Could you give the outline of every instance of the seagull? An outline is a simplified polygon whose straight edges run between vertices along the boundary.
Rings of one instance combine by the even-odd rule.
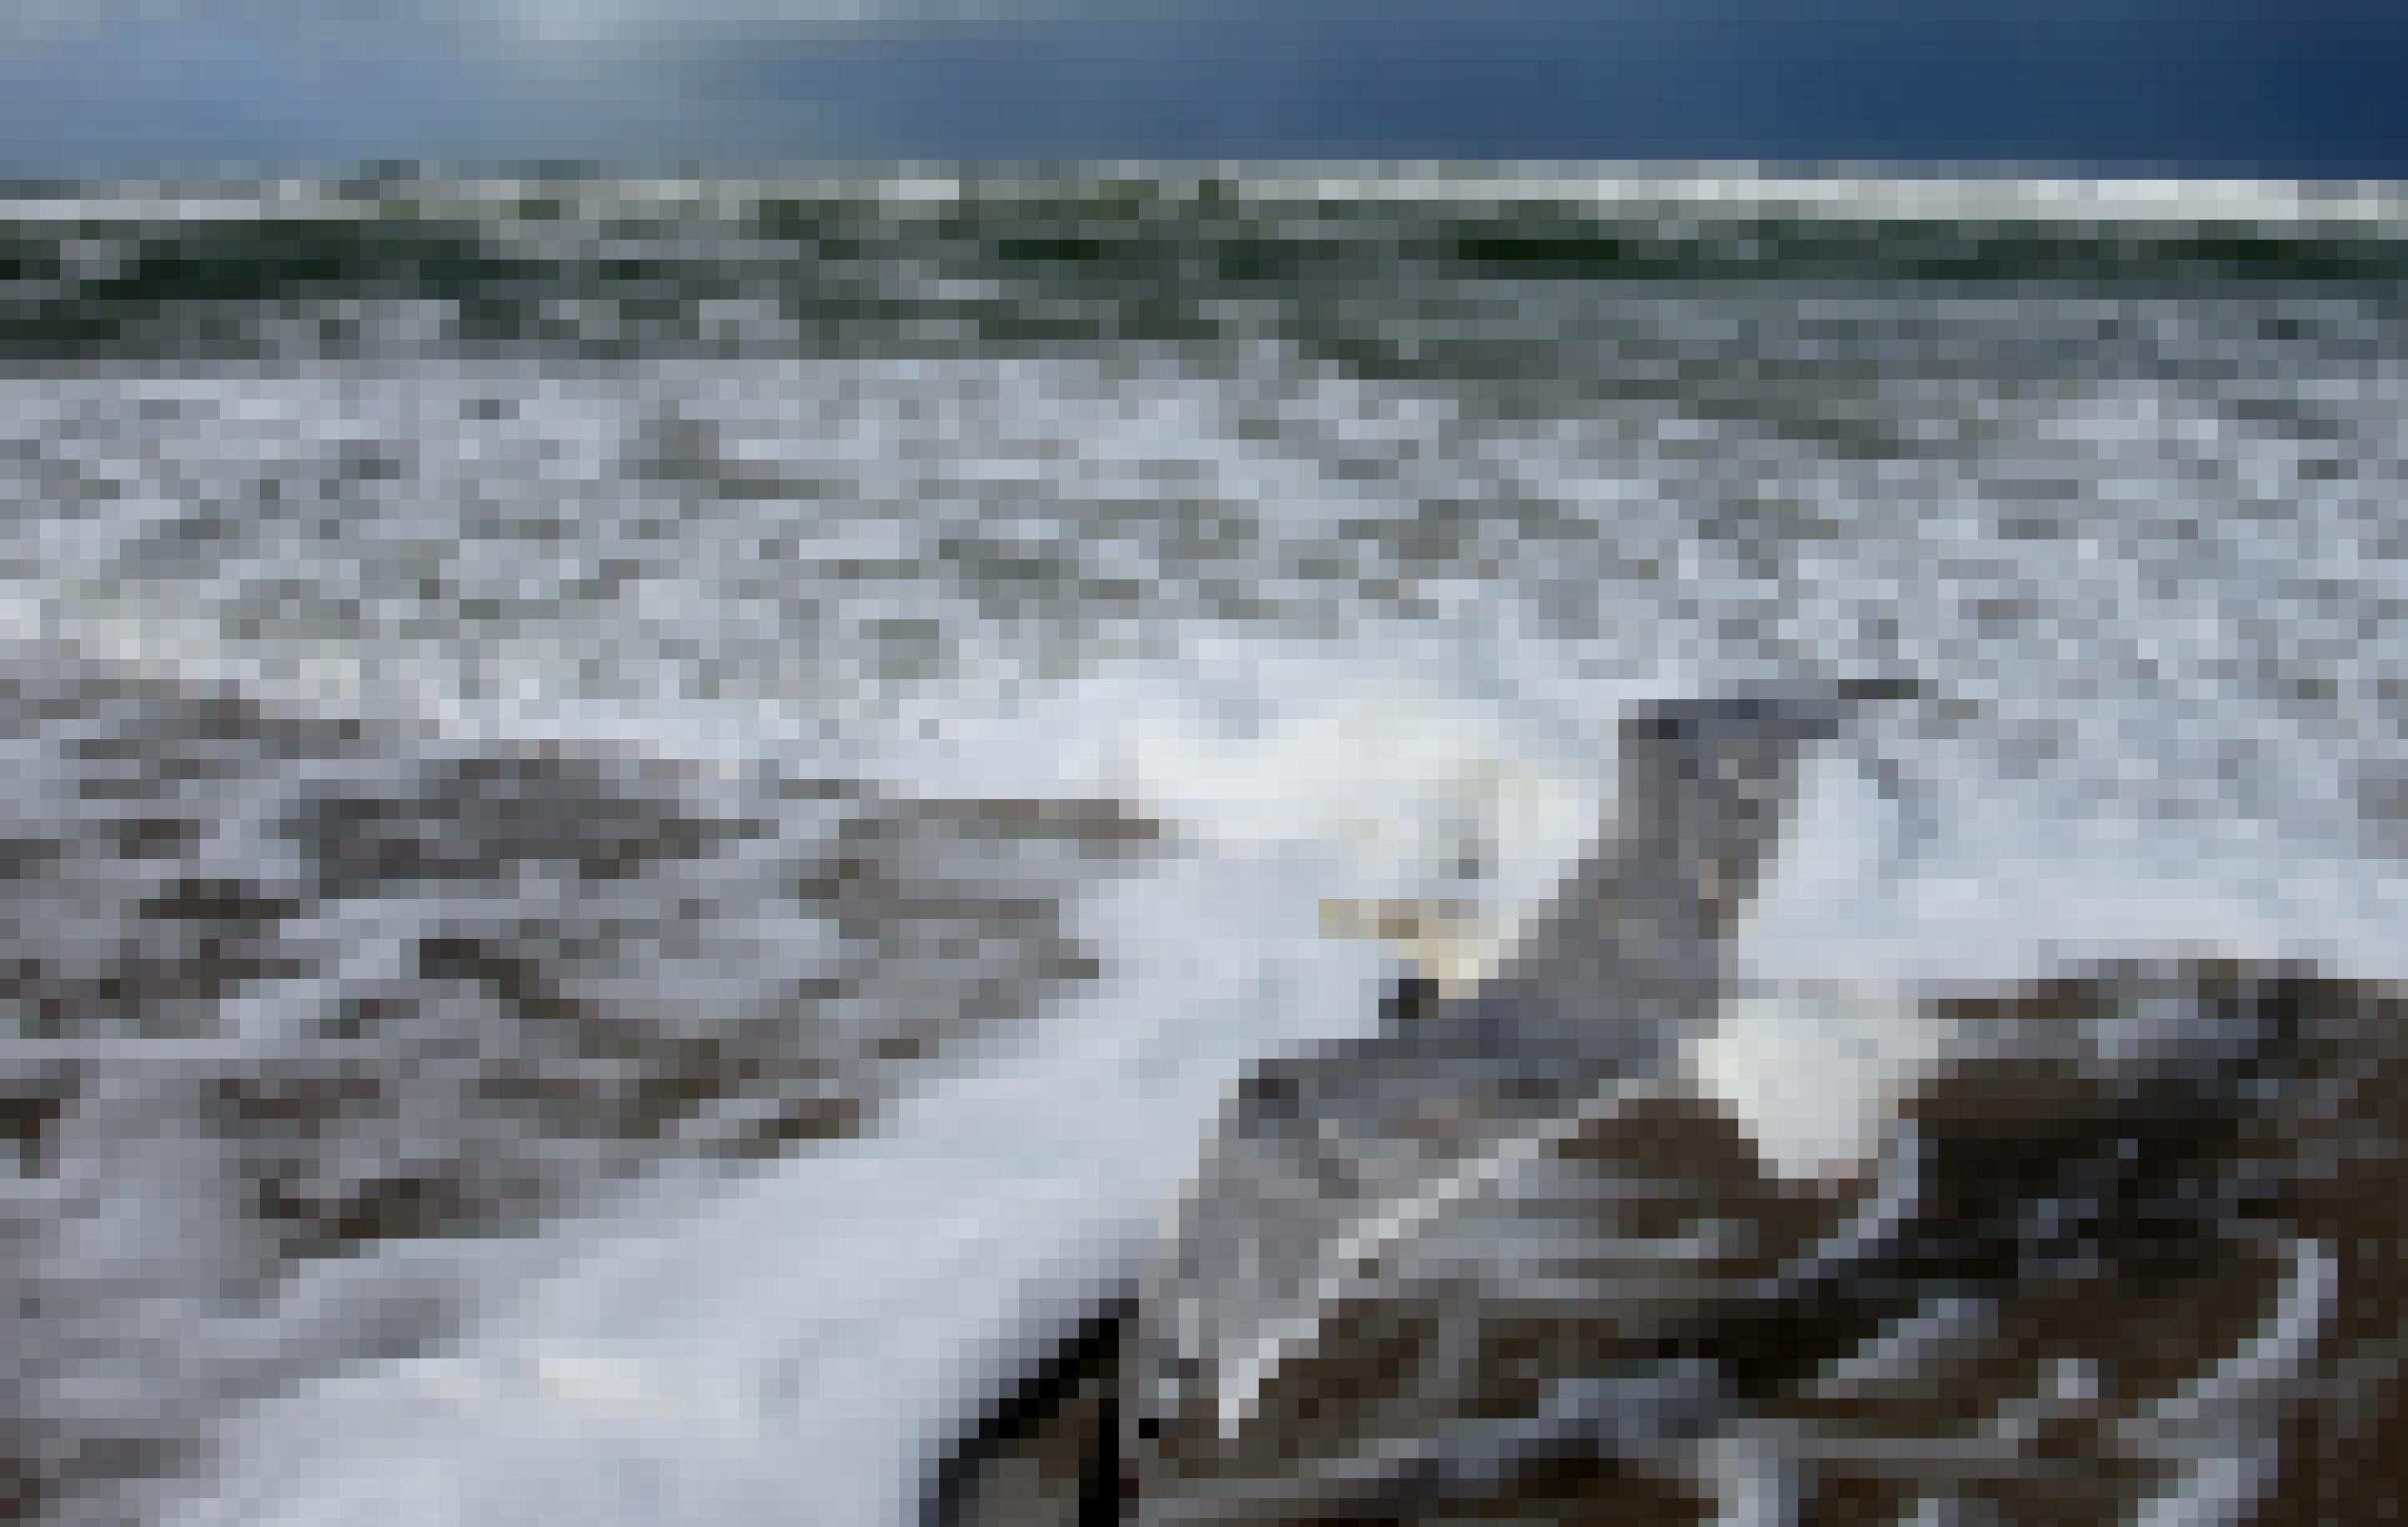
[[[1370,1037],[1260,1064],[1245,1080],[1206,1162],[1181,1231],[1132,1320],[1123,1444],[1139,1520],[1279,1520],[1280,1514],[1394,1513],[1396,1491],[1426,1499],[1504,1485],[1599,1406],[1626,1418],[1647,1411],[1666,1450],[1684,1449],[1708,1396],[1700,1363],[1655,1363],[1657,1337],[1727,1282],[1734,1298],[1823,1229],[1832,1206],[1768,1174],[1738,1120],[1684,1079],[1680,1060],[1719,1011],[1736,980],[1731,943],[1795,809],[1806,757],[1884,693],[1868,687],[1655,701],[1620,721],[1613,828],[1484,983],[1465,996],[1399,1004]],[[1453,1422],[1414,1429],[1399,1406]]]

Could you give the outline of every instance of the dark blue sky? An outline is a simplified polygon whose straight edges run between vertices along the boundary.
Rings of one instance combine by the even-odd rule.
[[[2344,178],[2408,176],[2408,9],[2398,0],[2021,0],[2012,7],[1885,0],[421,0],[405,9],[370,0],[226,0],[191,8],[147,0],[10,0],[0,24],[0,174],[260,167],[303,169],[374,159],[505,163],[533,158],[728,163],[846,158],[1371,158],[1735,160]]]

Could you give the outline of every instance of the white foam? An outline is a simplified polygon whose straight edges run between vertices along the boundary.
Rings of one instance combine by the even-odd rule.
[[[236,1431],[225,1477],[164,1520],[183,1527],[344,1520],[364,1527],[468,1527],[568,1508],[590,1526],[724,1520],[810,1501],[811,1520],[828,1527],[883,1527],[903,1520],[930,1434],[988,1381],[1032,1309],[1123,1264],[1192,1168],[1201,1132],[1240,1063],[1298,1034],[1369,1011],[1372,962],[1311,937],[1313,878],[1289,854],[1172,865],[1096,909],[1096,935],[1117,954],[1104,986],[1061,1013],[1035,1047],[911,1099],[888,1132],[795,1162],[692,1205],[659,1196],[580,1240],[577,1255],[462,1342],[437,1355],[363,1369],[258,1410]],[[640,1465],[641,1490],[600,1489]]]

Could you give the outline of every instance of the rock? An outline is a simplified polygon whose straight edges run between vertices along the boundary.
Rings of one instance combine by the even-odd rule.
[[[9,931],[0,1066],[0,1288],[12,1312],[13,1381],[0,1396],[0,1514],[34,1519],[65,1495],[176,1468],[223,1408],[332,1361],[443,1331],[458,1291],[397,1276],[388,1297],[363,1270],[387,1253],[426,1262],[476,1237],[533,1234],[634,1176],[677,1162],[722,1168],[805,1149],[867,1126],[902,1088],[1010,1028],[1096,966],[1070,931],[1065,905],[1096,873],[1145,850],[1153,827],[1110,804],[899,800],[855,781],[764,775],[723,780],[667,761],[550,742],[438,739],[401,726],[292,712],[235,691],[98,661],[55,642],[0,646],[0,742],[14,767],[0,810],[0,920]],[[335,1303],[321,1285],[372,1291]]]

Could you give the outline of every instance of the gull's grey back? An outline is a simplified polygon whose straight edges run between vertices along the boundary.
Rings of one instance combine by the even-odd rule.
[[[1719,1008],[1730,978],[1732,933],[1780,847],[1812,747],[1838,735],[1859,706],[1897,692],[1866,686],[1655,702],[1637,708],[1619,725],[1618,799],[1595,852],[1573,869],[1555,898],[1516,942],[1496,974],[1469,994],[1426,1003],[1367,1038],[1260,1064],[1242,1084],[1231,1130],[1238,1135],[1308,1115],[1324,1133],[1352,1119],[1351,1133],[1387,1133],[1393,1110],[1446,1101],[1500,1118],[1546,1112],[1611,1077],[1660,1074]]]

